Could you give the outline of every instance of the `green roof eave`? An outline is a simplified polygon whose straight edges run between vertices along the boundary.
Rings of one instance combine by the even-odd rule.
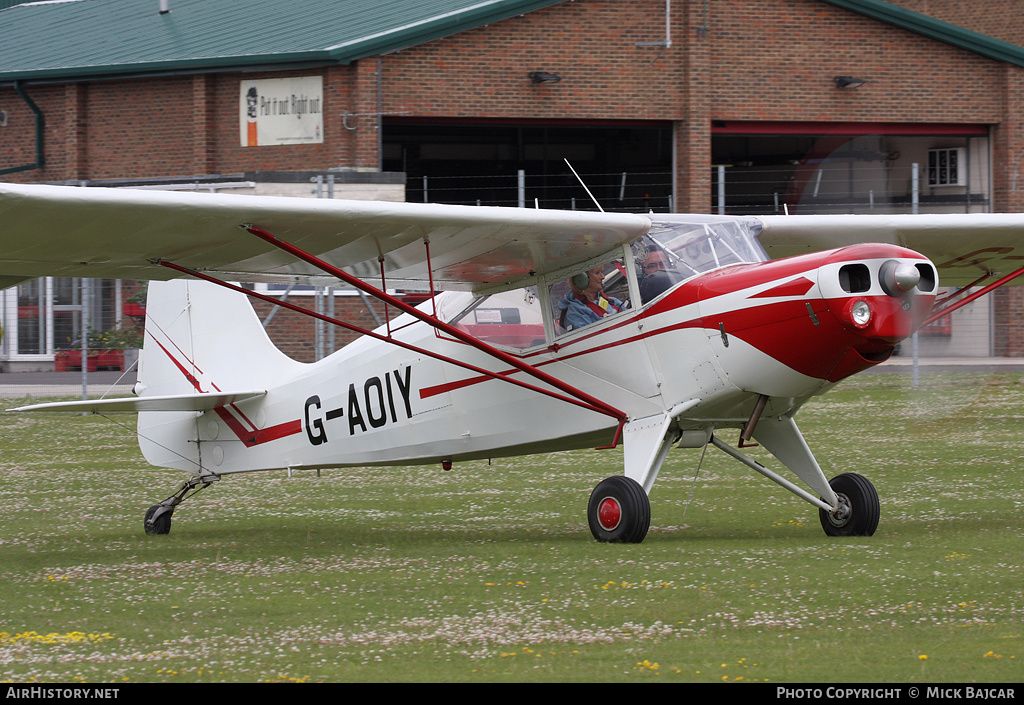
[[[275,67],[285,68],[333,64],[331,57],[316,58],[310,53],[303,55],[290,53],[278,55],[264,54],[256,56],[220,56],[162,61],[142,61],[131,63],[78,67],[68,67],[22,71],[8,73],[0,72],[0,84],[25,83],[51,83],[126,78],[175,74],[192,74],[222,71],[240,71],[264,69]]]
[[[393,28],[384,32],[327,48],[335,62],[344,64],[370,56],[374,56],[412,47],[536,10],[560,4],[567,0],[485,0],[460,12],[436,17],[426,21]]]
[[[46,68],[34,70],[21,70],[10,74],[0,71],[0,84],[11,84],[17,82],[42,83],[120,78],[174,74],[190,74],[207,72],[256,70],[262,68],[288,68],[332,64],[337,62],[324,52],[306,52],[302,53],[267,54],[248,56],[208,57],[148,62],[128,62],[105,65]]]
[[[971,30],[918,13],[906,9],[882,0],[823,0],[824,2],[951,45],[1002,62],[1024,67],[1024,48]]]
[[[180,0],[166,20],[155,20],[156,12],[143,16],[117,15],[126,26],[114,26],[123,33],[137,27],[135,33],[157,48],[150,51],[149,46],[121,51],[113,50],[89,56],[72,51],[23,60],[17,52],[6,58],[0,47],[0,71],[0,83],[11,83],[16,81],[49,82],[175,73],[252,70],[347,64],[362,58],[400,50],[561,3],[567,0],[455,0],[437,3],[438,10],[432,13],[430,1],[419,5],[422,11],[398,13],[393,18],[375,19],[363,35],[346,26],[340,15],[322,22],[316,37],[288,41],[279,46],[259,40],[245,41],[247,29],[275,22],[272,13],[261,13],[262,8],[274,5],[272,1],[249,0],[254,10],[250,26],[239,26],[227,41],[217,34],[217,27],[207,31],[195,16],[195,0]],[[96,30],[96,23],[102,23],[102,3],[68,3],[65,8],[79,13],[86,29]],[[44,33],[22,41],[34,49],[48,40]],[[60,12],[59,4],[43,9],[49,12]],[[262,47],[264,51],[253,51],[251,47]]]

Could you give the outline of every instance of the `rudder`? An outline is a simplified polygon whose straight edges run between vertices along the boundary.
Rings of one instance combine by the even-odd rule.
[[[270,340],[246,296],[208,282],[179,279],[165,282],[156,281],[149,283],[144,345],[140,357],[136,392],[140,397],[191,394],[247,389],[271,389],[305,365],[286,356]],[[138,423],[140,446],[147,460],[155,465],[198,472],[201,466],[197,441],[200,436],[199,417],[195,412],[140,411]]]

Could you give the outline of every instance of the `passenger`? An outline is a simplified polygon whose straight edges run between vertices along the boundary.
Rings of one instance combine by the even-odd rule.
[[[626,305],[620,300],[606,295],[601,289],[604,277],[603,266],[598,266],[576,275],[569,280],[570,290],[557,304],[560,311],[559,321],[562,328],[569,332],[595,322],[608,313],[616,313],[625,309]]]
[[[677,272],[667,253],[660,249],[651,249],[642,265],[642,274],[639,284],[642,303],[647,303],[665,291],[680,280]]]

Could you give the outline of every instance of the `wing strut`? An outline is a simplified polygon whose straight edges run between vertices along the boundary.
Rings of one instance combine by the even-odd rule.
[[[952,312],[1003,285],[1024,274],[1024,266],[992,283],[976,291],[953,303],[947,303],[958,294],[963,292],[975,284],[971,284],[943,300],[944,306],[930,315],[924,322],[922,326],[930,324],[939,318]],[[978,283],[986,277],[982,278],[974,281]]]
[[[616,447],[627,417],[624,412],[544,372],[529,364],[425,313],[403,301],[294,246],[251,224],[246,224],[243,229],[271,244],[389,305],[393,306],[444,333],[559,390],[561,394],[509,377],[507,373],[494,372],[396,340],[389,335],[385,336],[319,313],[242,288],[195,270],[167,261],[158,262],[163,266],[216,284],[264,301],[340,326],[348,330],[394,344],[494,379],[502,380],[613,418],[618,422],[613,442],[609,447]]]

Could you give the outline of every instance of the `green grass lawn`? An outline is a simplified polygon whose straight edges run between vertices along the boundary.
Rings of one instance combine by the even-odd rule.
[[[905,374],[862,375],[807,405],[797,419],[828,476],[854,470],[870,478],[881,494],[882,520],[874,537],[826,538],[816,509],[711,448],[695,480],[700,450],[673,450],[652,492],[652,529],[642,545],[600,545],[590,537],[585,515],[588,493],[600,479],[620,472],[621,450],[576,452],[455,465],[451,472],[425,467],[263,473],[227,478],[181,505],[168,536],[145,536],[141,525],[146,508],[177,490],[182,475],[146,466],[129,431],[107,419],[68,414],[0,414],[0,682],[500,681],[850,683],[1014,683],[1024,676],[1024,472],[1024,376],[1013,374],[924,374],[916,389]],[[757,448],[752,454],[774,470],[781,467]]]

